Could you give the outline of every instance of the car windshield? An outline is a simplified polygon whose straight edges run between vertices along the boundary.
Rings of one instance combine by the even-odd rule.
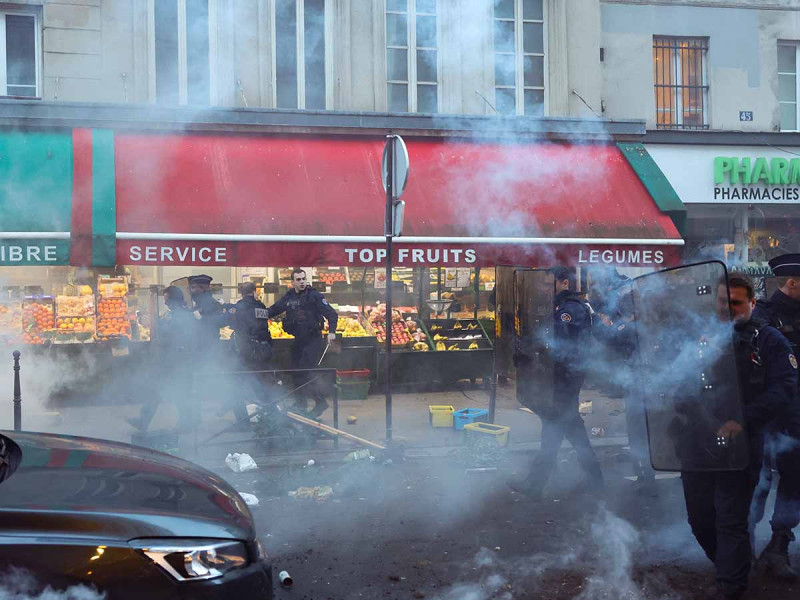
[[[21,458],[21,450],[12,440],[4,435],[0,434],[0,483],[9,478],[16,470]]]

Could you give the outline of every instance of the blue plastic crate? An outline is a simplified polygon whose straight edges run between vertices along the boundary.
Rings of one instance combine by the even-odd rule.
[[[454,412],[453,418],[454,428],[456,430],[463,430],[465,425],[477,422],[488,422],[488,417],[489,411],[485,409],[465,408]]]

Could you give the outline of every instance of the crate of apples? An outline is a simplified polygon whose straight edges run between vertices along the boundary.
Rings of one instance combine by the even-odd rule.
[[[393,346],[407,346],[412,340],[411,335],[402,322],[397,323],[393,323],[392,328],[391,337]],[[375,330],[378,341],[382,343],[386,341],[385,326],[381,324],[374,324],[373,327]]]

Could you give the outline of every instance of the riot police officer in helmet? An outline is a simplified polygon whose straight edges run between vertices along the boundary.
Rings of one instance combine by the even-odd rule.
[[[328,343],[335,340],[338,315],[321,293],[312,288],[303,269],[295,268],[292,273],[292,289],[268,309],[268,317],[272,318],[281,314],[286,313],[283,323],[284,330],[295,337],[291,351],[291,368],[296,369],[312,369],[317,367],[327,345],[322,337],[323,319],[328,321]],[[315,400],[315,406],[311,412],[314,417],[318,417],[328,408],[328,404],[319,385],[313,385],[310,390]],[[298,386],[310,381],[306,375],[294,378]]]
[[[554,400],[553,407],[536,411],[542,422],[542,442],[540,451],[526,479],[507,481],[508,486],[514,491],[536,498],[540,497],[557,460],[557,454],[563,439],[567,438],[576,451],[579,464],[586,473],[585,490],[602,494],[605,486],[600,466],[579,413],[579,396],[585,377],[585,362],[592,321],[591,311],[585,299],[578,293],[571,290],[575,282],[574,274],[566,268],[559,267],[553,270],[556,289],[554,312],[554,346],[553,351],[554,371],[553,376]]]
[[[188,277],[190,294],[192,299],[195,318],[200,321],[200,344],[207,346],[220,340],[220,329],[227,324],[227,318],[224,313],[222,304],[214,299],[210,290],[210,285],[213,278],[204,274]]]
[[[759,566],[767,569],[775,576],[785,579],[796,580],[799,574],[791,567],[788,551],[789,544],[794,538],[793,530],[800,524],[800,401],[796,396],[786,414],[771,425],[766,437],[765,458],[760,480],[751,506],[750,525],[754,533],[755,526],[764,516],[766,502],[771,486],[773,469],[778,471],[779,481],[771,525],[772,537],[759,559]],[[755,316],[776,328],[790,341],[795,357],[800,346],[800,254],[786,254],[770,260],[769,264],[778,282],[779,287],[768,300],[759,300],[754,311]]]

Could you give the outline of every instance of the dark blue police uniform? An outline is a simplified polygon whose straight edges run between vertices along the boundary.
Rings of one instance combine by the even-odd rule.
[[[566,437],[576,451],[579,464],[586,473],[588,488],[602,490],[603,478],[599,463],[592,447],[582,418],[579,413],[579,394],[585,378],[584,362],[591,334],[592,318],[588,304],[578,294],[565,290],[556,295],[554,313],[554,405],[552,411],[543,412],[539,415],[542,421],[542,435],[541,450],[531,470],[528,494],[537,495],[546,484],[554,467],[562,440]]]
[[[792,400],[797,383],[797,374],[791,348],[788,342],[776,329],[752,318],[749,322],[735,324],[734,344],[739,382],[742,394],[745,435],[749,438],[750,466],[742,471],[683,472],[682,476],[688,519],[694,535],[709,558],[716,566],[718,584],[725,597],[738,598],[746,588],[752,557],[748,521],[751,502],[763,459],[764,435],[770,423],[784,412]]]
[[[327,320],[329,332],[335,332],[338,322],[338,315],[321,293],[308,286],[306,289],[299,293],[292,289],[267,310],[270,318],[286,313],[283,323],[284,330],[295,337],[291,351],[291,369],[308,369],[317,368],[326,344],[322,337],[323,319]],[[315,413],[319,413],[319,408],[328,405],[319,386],[315,386],[311,391],[319,406],[315,409]],[[301,385],[308,379],[302,376],[294,378],[297,384]]]
[[[800,524],[800,400],[796,394],[785,413],[772,423],[766,437],[765,458],[760,480],[753,499],[750,517],[752,530],[763,518],[767,499],[772,483],[773,468],[777,470],[780,476],[771,526],[773,535],[761,558],[778,576],[796,578],[797,574],[789,565],[788,544],[795,538],[792,530]],[[800,346],[800,301],[794,299],[777,289],[768,300],[759,300],[753,315],[777,328],[791,344],[795,366],[797,353]],[[800,277],[800,255],[782,255],[770,261],[770,266],[777,277]]]

